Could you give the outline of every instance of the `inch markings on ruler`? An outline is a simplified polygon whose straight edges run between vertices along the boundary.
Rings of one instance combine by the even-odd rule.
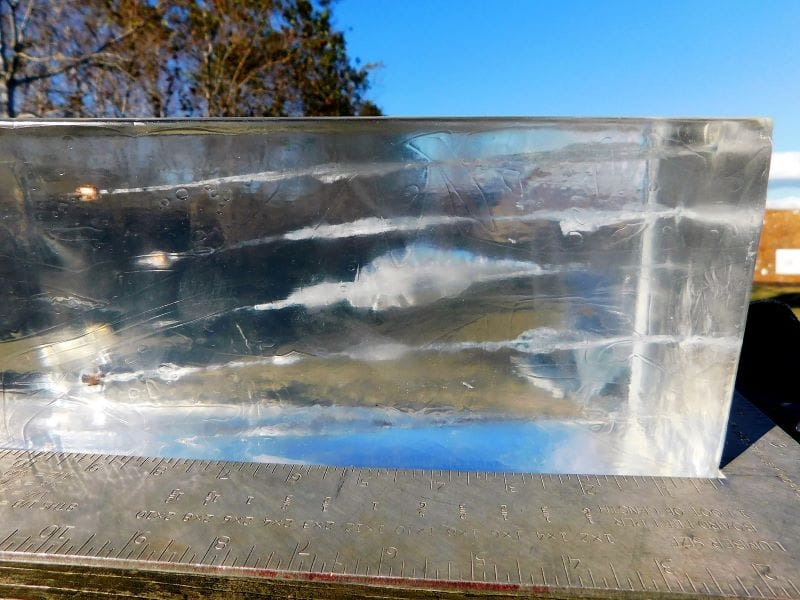
[[[190,576],[244,577],[267,582],[305,581],[307,585],[390,585],[395,590],[442,589],[499,594],[540,593],[580,596],[588,590],[610,590],[633,597],[663,593],[733,597],[800,598],[793,576],[800,571],[800,524],[792,471],[778,478],[763,470],[763,454],[746,458],[722,480],[580,475],[543,475],[325,467],[9,450],[0,452],[0,565],[65,565],[73,569],[136,569],[142,573],[180,573]],[[798,447],[775,437],[771,465],[792,464],[800,459]]]

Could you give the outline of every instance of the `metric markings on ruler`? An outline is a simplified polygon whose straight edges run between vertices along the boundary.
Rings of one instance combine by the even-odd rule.
[[[500,589],[566,588],[787,598],[800,596],[792,577],[798,570],[798,525],[775,514],[767,504],[754,502],[758,486],[770,486],[770,478],[719,480],[580,475],[555,475],[343,468],[21,451],[0,452],[0,522],[15,527],[0,530],[0,560],[49,561],[187,571],[200,568],[247,576],[303,578],[326,577],[331,580],[413,586],[496,585]]]

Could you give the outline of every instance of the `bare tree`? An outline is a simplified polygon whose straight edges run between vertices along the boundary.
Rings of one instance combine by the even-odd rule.
[[[132,19],[122,26],[109,20],[101,4],[76,0],[60,0],[56,2],[37,0],[0,0],[0,117],[14,117],[21,113],[45,114],[55,107],[54,97],[66,91],[65,84],[69,76],[81,68],[112,69],[120,59],[118,51],[123,43],[138,32],[142,23]]]
[[[347,56],[344,35],[331,27],[330,0],[57,0],[0,0],[0,117],[14,117],[24,113],[37,116],[247,116],[381,114],[375,105],[364,98],[371,66],[355,68]]]

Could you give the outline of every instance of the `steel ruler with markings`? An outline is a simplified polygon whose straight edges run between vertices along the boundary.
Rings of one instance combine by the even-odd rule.
[[[800,598],[800,447],[781,430],[764,425],[764,416],[741,403],[732,425],[734,455],[720,479],[686,479],[337,468],[10,450],[0,450],[0,597],[90,597],[113,594],[144,598],[199,597],[265,597],[286,598],[539,596],[561,598],[711,596],[757,598]]]

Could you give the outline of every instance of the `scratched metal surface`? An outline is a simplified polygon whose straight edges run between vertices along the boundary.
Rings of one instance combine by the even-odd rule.
[[[96,593],[109,584],[136,597],[264,595],[306,597],[433,597],[483,594],[564,597],[613,596],[637,598],[673,595],[800,599],[800,447],[752,407],[740,401],[735,411],[724,479],[693,479],[357,469],[11,451],[0,452],[0,595],[24,597]]]

